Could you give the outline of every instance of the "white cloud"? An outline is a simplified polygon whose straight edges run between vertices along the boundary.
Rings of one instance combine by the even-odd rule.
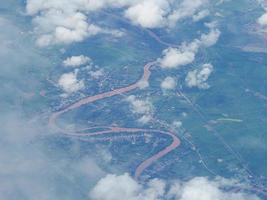
[[[164,193],[165,189],[165,183],[162,181],[155,179],[151,181],[147,184],[145,188],[140,184],[138,183],[132,178],[128,174],[118,175],[120,176],[110,174],[100,180],[95,186],[90,193],[90,196],[92,200],[144,200],[154,200],[161,199]]]
[[[35,25],[35,31],[39,36],[36,43],[40,46],[47,46],[53,44],[68,44],[74,42],[80,42],[88,36],[88,30],[89,24],[88,24],[86,15],[80,12],[74,12],[70,13],[54,9],[44,10],[41,15],[36,16],[33,20],[33,22]]]
[[[261,200],[255,195],[251,195],[245,194],[241,192],[234,192],[228,191],[230,192],[223,191],[224,188],[233,186],[237,184],[238,186],[238,183],[234,181],[221,178],[218,178],[214,180],[210,180],[204,177],[197,177],[187,182],[177,182],[171,186],[170,190],[168,193],[168,197],[174,197],[174,199],[179,200]]]
[[[143,114],[150,113],[152,110],[152,104],[147,100],[142,100],[138,99],[133,95],[132,95],[128,97],[127,98],[126,100],[131,103],[132,107],[134,113]]]
[[[137,120],[142,123],[146,123],[150,121],[152,118],[153,110],[153,106],[151,102],[148,99],[144,100],[138,99],[133,95],[130,96],[125,99],[131,104],[132,113],[133,112],[135,114],[142,115],[140,116],[142,117]]]
[[[202,6],[206,5],[208,1],[206,0],[193,0],[195,1],[189,0],[183,0],[178,6],[178,8],[173,11],[168,17],[169,22],[171,26],[175,25],[177,22],[178,21],[183,19],[194,15]]]
[[[166,21],[165,15],[167,15],[169,9],[169,5],[168,1],[164,0],[145,0],[147,1],[142,1],[139,3],[128,8],[125,12],[125,17],[131,20],[133,24],[137,25],[141,25],[143,27],[148,28],[152,28],[161,27],[165,25]]]
[[[114,29],[103,28],[89,22],[88,16],[88,12],[96,11],[107,6],[119,7],[121,6],[128,5],[130,1],[126,1],[123,4],[123,1],[103,0],[95,1],[97,0],[71,0],[67,3],[63,0],[41,0],[37,1],[33,0],[27,0],[26,8],[27,14],[33,17],[33,22],[35,26],[35,31],[38,36],[36,43],[40,46],[47,46],[55,44],[69,44],[73,42],[80,42],[88,37],[93,36],[100,33],[106,34],[110,34],[116,37],[122,36],[123,35],[121,31],[113,30]]]
[[[88,36],[93,36],[99,34],[108,34],[118,38],[124,36],[124,32],[123,32],[119,30],[113,29],[103,28],[99,26],[92,24],[91,23],[88,27],[87,32],[88,30]]]
[[[256,195],[252,195],[239,192],[224,191],[224,189],[234,186],[243,187],[238,182],[231,180],[221,178],[217,178],[213,180],[210,180],[204,177],[197,177],[185,182],[178,181],[174,181],[168,184],[163,180],[155,179],[150,180],[147,184],[141,184],[136,181],[127,174],[119,175],[112,175],[110,174],[105,177],[99,180],[99,181],[90,192],[90,196],[92,200],[116,200],[120,199],[127,200],[261,200]]]
[[[65,0],[38,0],[40,1],[32,0],[27,0],[26,9],[28,14],[32,15],[36,14],[41,11],[54,9],[56,10],[60,10],[64,11],[71,12],[79,10],[89,12],[98,11],[104,8],[110,7],[117,8],[121,8],[123,7],[132,5],[138,2],[140,2],[140,0],[68,0],[68,4],[64,4]]]
[[[194,0],[196,1],[188,0],[184,0],[178,3],[176,1],[168,0],[141,0],[126,9],[125,13],[125,17],[131,20],[132,24],[139,25],[146,28],[157,28],[169,26],[174,26],[179,21],[188,17],[192,17],[201,7],[207,5],[208,1],[206,0]],[[204,18],[207,14],[207,10],[199,13],[193,18],[197,19]]]
[[[97,152],[99,155],[98,157],[102,158],[102,161],[105,163],[109,163],[111,162],[113,157],[112,156],[111,152],[105,147],[101,146],[98,146]]]
[[[201,34],[200,39],[196,39],[194,40],[190,43],[182,43],[182,45],[178,48],[176,48],[170,47],[162,51],[162,58],[158,59],[159,65],[163,68],[176,68],[187,65],[193,62],[194,61],[200,47],[208,47],[212,46],[216,44],[220,36],[220,32],[217,28],[213,27],[215,26],[214,24],[210,24],[209,26],[210,28],[209,32],[206,34]]]
[[[123,31],[114,29],[102,29],[102,33],[104,34],[108,34],[114,36],[112,37],[118,38],[123,37],[125,34]]]
[[[212,28],[208,34],[202,34],[200,38],[200,41],[203,46],[208,47],[212,46],[216,44],[219,38],[221,33],[218,29],[214,28]]]
[[[152,116],[149,114],[145,115],[144,115],[137,120],[139,123],[144,124],[145,124],[151,121],[152,120]]]
[[[87,63],[91,61],[91,59],[89,57],[82,55],[78,56],[75,56],[69,57],[63,61],[63,65],[65,66],[76,67],[87,64]]]
[[[120,176],[112,175],[108,175],[100,180],[93,189],[90,194],[90,197],[94,200],[107,200],[130,199],[139,191],[140,187],[128,174],[125,174]]]
[[[181,128],[183,123],[181,121],[177,120],[175,120],[174,122],[173,120],[172,127],[175,128]]]
[[[92,158],[88,157],[85,157],[78,161],[77,161],[75,165],[74,164],[74,169],[78,171],[84,175],[89,178],[97,177],[101,177],[105,175],[106,174],[96,163]]]
[[[62,74],[58,81],[58,85],[68,94],[79,91],[85,87],[84,84],[83,80],[78,80],[77,77],[77,71],[73,72]]]
[[[140,89],[144,89],[148,87],[149,87],[149,82],[144,80],[142,80],[138,82],[138,86]]]
[[[267,4],[266,0],[256,0],[260,7],[266,11],[267,11]]]
[[[201,20],[208,16],[210,14],[209,10],[203,10],[199,12],[194,15],[193,14],[193,18],[192,16],[194,22],[200,21]]]
[[[126,18],[130,19],[133,24],[148,28],[158,28],[177,24],[176,22],[187,17],[191,17],[204,5],[206,5],[206,0],[196,0],[192,2],[191,0],[183,0],[180,4],[172,0],[69,0],[67,5],[64,0],[27,0],[26,7],[27,14],[33,17],[33,22],[35,26],[35,33],[37,33],[37,44],[40,46],[47,46],[55,44],[69,44],[73,42],[80,42],[89,37],[99,34],[110,34],[115,37],[120,37],[124,35],[122,31],[102,27],[90,22],[90,15],[105,8],[120,8]],[[200,14],[194,18],[200,18],[206,13],[198,13]]]
[[[203,64],[200,69],[198,69],[188,72],[188,73],[185,80],[186,81],[186,85],[191,88],[194,87],[198,87],[200,89],[205,89],[209,88],[209,86],[206,82],[208,79],[210,75],[213,71],[213,66],[210,64]]]
[[[91,23],[88,27],[88,34],[91,36],[97,35],[98,34],[104,31],[103,30],[101,27],[100,27],[96,25],[92,24]]]
[[[175,68],[189,64],[193,62],[195,58],[195,53],[191,51],[169,47],[169,48],[164,50],[162,54],[163,54],[163,58],[159,60],[162,68]]]
[[[98,79],[102,76],[104,75],[104,70],[102,69],[101,69],[94,71],[90,71],[89,74],[90,76],[96,79]]]
[[[171,90],[175,88],[176,86],[176,82],[175,78],[171,77],[166,77],[161,83],[161,88],[164,90]]]
[[[262,26],[266,26],[267,24],[267,13],[264,14],[258,18],[257,22]]]
[[[213,29],[217,27],[217,21],[212,21],[210,22],[206,22],[204,23],[205,27],[210,28],[208,29]]]

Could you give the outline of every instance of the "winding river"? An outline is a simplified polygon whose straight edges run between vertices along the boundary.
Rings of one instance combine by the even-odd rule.
[[[168,145],[163,149],[158,152],[152,156],[148,158],[139,164],[135,171],[135,175],[134,176],[137,180],[147,168],[148,168],[155,162],[167,154],[172,151],[180,145],[180,139],[171,131],[166,131],[150,129],[131,128],[119,127],[109,126],[111,127],[107,127],[106,126],[107,130],[83,133],[79,132],[76,133],[70,132],[59,127],[58,127],[56,122],[59,117],[63,114],[70,111],[99,100],[111,97],[117,95],[121,94],[126,93],[139,88],[141,82],[148,81],[150,77],[151,73],[151,67],[155,65],[158,62],[154,61],[155,62],[148,62],[144,67],[142,78],[134,83],[125,87],[118,88],[110,91],[86,97],[52,114],[49,119],[49,127],[53,130],[58,132],[62,134],[73,136],[92,136],[108,134],[117,133],[133,133],[148,132],[146,133],[165,135],[169,136],[172,140],[171,144]]]

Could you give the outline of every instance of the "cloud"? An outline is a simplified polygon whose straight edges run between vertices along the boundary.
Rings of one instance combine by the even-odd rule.
[[[114,29],[103,28],[99,26],[92,24],[90,24],[88,28],[88,36],[93,36],[99,34],[107,34],[112,35],[112,36],[117,38],[122,37],[125,35],[123,31],[118,30]]]
[[[27,71],[30,66],[35,66],[38,68],[46,67],[50,67],[53,65],[48,58],[43,56],[40,52],[36,51],[36,47],[31,43],[31,35],[27,33],[30,31],[21,25],[6,16],[0,16],[0,39],[1,43],[0,52],[0,63],[1,67],[0,69],[0,73],[5,75],[10,76],[8,83],[9,84],[11,80],[15,80],[16,84],[21,79],[21,75],[22,71]],[[3,86],[6,85],[6,82],[1,85]],[[1,99],[5,98],[0,98]]]
[[[58,85],[68,94],[79,91],[79,90],[84,89],[85,85],[83,80],[78,80],[77,77],[77,71],[73,72],[62,74],[58,81]]]
[[[267,10],[267,2],[264,0],[257,0],[257,2],[261,8],[264,8],[262,9]]]
[[[208,47],[212,46],[216,44],[219,38],[221,33],[218,29],[214,28],[212,28],[208,34],[202,34],[200,38],[200,41],[203,46]]]
[[[218,178],[214,180],[210,180],[204,177],[197,177],[185,182],[177,182],[172,185],[169,192],[168,193],[168,197],[172,197],[176,200],[261,200],[255,195],[251,195],[240,192],[231,192],[231,190],[228,192],[222,190],[239,184],[235,181],[229,180],[221,178]]]
[[[257,22],[262,26],[266,26],[267,24],[267,13],[264,14],[258,18]]]
[[[87,64],[87,63],[91,61],[91,59],[89,57],[82,55],[78,56],[75,56],[69,57],[63,61],[63,65],[65,66],[76,67]]]
[[[140,89],[144,89],[148,87],[149,87],[149,82],[144,80],[142,80],[138,82],[138,86]]]
[[[149,122],[153,119],[151,114],[147,114],[145,115],[144,115],[137,120],[139,123],[144,124],[148,123]]]
[[[177,22],[184,19],[188,17],[192,17],[201,7],[207,5],[208,1],[206,0],[197,0],[193,1],[189,0],[184,0],[178,3],[174,1],[170,0],[143,0],[127,8],[125,12],[125,17],[131,20],[132,24],[139,25],[146,28],[155,28],[168,27],[175,26]],[[207,15],[207,10],[199,13],[195,16],[195,20],[203,18]]]
[[[189,64],[193,62],[195,58],[195,53],[191,51],[169,47],[170,48],[166,49],[162,52],[164,58],[160,59],[160,64],[162,68],[175,68]]]
[[[110,34],[116,37],[119,37],[123,35],[121,31],[100,27],[98,25],[91,23],[88,17],[88,12],[96,11],[103,8],[107,6],[123,6],[127,4],[120,1],[104,0],[98,0],[100,1],[92,0],[71,0],[66,4],[64,0],[49,0],[43,1],[27,0],[26,8],[27,14],[33,17],[33,23],[35,26],[35,32],[38,37],[36,42],[39,47],[47,46],[55,44],[69,44],[75,42],[80,42],[87,38],[101,33],[104,34]]]
[[[102,76],[104,75],[104,70],[102,69],[98,69],[100,70],[92,71],[88,72],[90,76],[94,78],[94,79],[98,79]]]
[[[115,8],[120,8],[134,4],[140,1],[141,0],[68,0],[68,4],[64,4],[65,0],[38,0],[40,1],[32,0],[27,0],[26,8],[27,12],[31,15],[37,14],[37,13],[45,10],[49,10],[53,9],[60,10],[60,9],[64,11],[71,12],[79,10],[89,12],[93,12],[101,10],[101,9],[110,7]]]
[[[131,200],[133,196],[137,193],[140,188],[140,186],[127,174],[122,175],[120,176],[112,175],[110,174],[100,180],[93,189],[90,194],[90,197],[94,200],[108,200],[126,199]]]
[[[85,177],[87,184],[94,184],[98,179],[106,174],[96,163],[92,158],[86,157],[73,161],[73,155],[77,155],[81,156],[81,154],[70,151],[65,152],[66,149],[61,152],[62,146],[55,147],[52,143],[47,144],[47,140],[51,141],[55,141],[55,137],[51,138],[44,124],[38,120],[30,122],[23,112],[15,110],[17,112],[11,112],[0,115],[1,131],[1,136],[0,141],[1,145],[0,158],[0,179],[1,183],[0,192],[0,199],[11,200],[23,198],[30,200],[43,199],[41,200],[58,199],[73,199],[84,196],[88,193],[88,186],[84,189],[80,177]],[[40,117],[40,113],[38,115],[33,117]],[[72,156],[68,156],[71,152]],[[62,190],[67,191],[62,193]]]
[[[131,200],[156,200],[162,197],[164,193],[165,187],[165,183],[162,181],[155,179],[151,181],[147,184],[145,188],[140,184],[138,183],[132,178],[128,174],[118,175],[114,175],[110,174],[105,177],[101,179],[100,180],[95,186],[90,193],[90,196],[92,200],[116,200],[120,199]]]
[[[194,15],[193,14],[193,18],[192,16],[194,22],[197,22],[203,19],[209,15],[210,14],[209,10],[205,9],[206,10],[203,10],[199,12]]]
[[[162,27],[164,26],[166,22],[166,18],[165,17],[170,9],[168,1],[164,0],[145,0],[147,1],[142,1],[139,3],[128,8],[125,12],[125,17],[131,20],[132,24],[139,25],[146,28],[151,28]]]
[[[87,177],[89,178],[98,177],[98,178],[104,176],[106,174],[96,163],[92,158],[88,157],[84,157],[77,161],[77,162],[73,167],[75,170],[81,173]]]
[[[1,133],[0,142],[1,147],[0,156],[0,200],[6,200],[27,199],[27,200],[76,199],[83,199],[88,192],[88,185],[94,184],[97,179],[104,175],[100,168],[92,158],[87,162],[82,152],[73,150],[74,143],[78,143],[77,141],[65,138],[55,134],[51,134],[47,126],[47,116],[51,114],[51,108],[44,99],[38,93],[43,90],[49,90],[45,81],[50,69],[54,66],[53,61],[41,51],[37,50],[35,45],[32,41],[32,33],[29,29],[28,18],[22,14],[21,1],[7,1],[0,6],[3,11],[4,18],[0,13],[0,40],[1,44],[0,51],[0,71],[1,75],[0,114]],[[48,55],[54,54],[53,49]],[[68,145],[62,144],[68,140]],[[26,100],[25,96],[30,96]],[[87,169],[91,169],[89,174]]]
[[[122,31],[103,27],[91,22],[90,17],[93,14],[107,8],[115,8],[124,13],[123,16],[131,21],[132,24],[147,28],[158,28],[174,26],[179,20],[189,17],[191,17],[202,7],[208,2],[205,0],[197,0],[193,2],[190,0],[184,0],[180,3],[170,0],[70,0],[67,5],[64,0],[41,0],[37,1],[33,0],[27,0],[26,9],[27,14],[33,17],[33,23],[35,26],[35,32],[37,35],[37,45],[42,47],[57,44],[69,44],[75,42],[80,42],[89,37],[99,34],[109,34],[115,37],[120,37],[124,35]],[[200,14],[194,18],[201,18],[206,13],[198,13]]]
[[[179,67],[187,65],[191,63],[195,60],[196,55],[198,52],[200,47],[208,47],[212,46],[216,44],[219,38],[221,33],[218,29],[214,27],[215,25],[210,23],[209,27],[210,31],[206,34],[201,34],[200,38],[194,40],[190,43],[185,43],[185,42],[178,48],[176,48],[170,47],[162,51],[162,58],[159,58],[158,61],[161,67],[164,68],[179,68]]]
[[[195,1],[189,0],[184,0],[179,4],[178,8],[173,11],[168,17],[169,24],[172,26],[176,24],[177,22],[178,21],[186,18],[189,17],[193,16],[198,10],[199,9],[203,6],[207,4],[209,2],[206,0],[193,0]]]
[[[157,179],[151,179],[148,183],[144,184],[139,183],[132,178],[128,174],[118,175],[110,174],[99,180],[97,184],[93,188],[90,192],[89,196],[90,196],[92,200],[116,200],[120,199],[135,200],[260,200],[256,195],[252,195],[239,192],[224,191],[225,188],[230,188],[234,186],[242,187],[239,183],[235,181],[222,178],[219,177],[213,180],[210,180],[204,177],[197,177],[192,179],[188,181],[182,182],[178,180],[168,183],[165,181]]]
[[[80,12],[71,12],[73,13],[64,12],[54,9],[49,10],[44,10],[41,15],[35,17],[33,20],[34,25],[36,26],[35,31],[39,36],[37,40],[37,45],[41,46],[47,46],[53,44],[69,44],[73,42],[79,42],[85,39],[89,34],[88,30],[89,26],[86,15]]]
[[[150,113],[152,110],[152,104],[147,100],[142,100],[138,99],[133,95],[132,95],[128,97],[127,98],[126,100],[131,103],[132,107],[134,113],[143,114]]]
[[[201,66],[201,68],[188,72],[188,73],[185,80],[186,81],[186,85],[191,88],[194,87],[198,87],[200,89],[208,89],[209,87],[209,86],[206,82],[208,79],[210,75],[213,71],[213,66],[210,64],[205,64]]]
[[[171,90],[175,88],[176,86],[176,80],[172,77],[166,77],[161,83],[161,88],[164,90]]]
[[[181,128],[183,124],[182,121],[176,120],[174,122],[173,120],[172,127],[176,129],[177,129]]]
[[[151,102],[148,99],[144,100],[138,99],[133,95],[130,96],[125,99],[131,104],[131,108],[133,113],[138,115],[142,115],[140,116],[142,117],[137,120],[141,123],[148,123],[152,118],[153,110],[153,106]]]

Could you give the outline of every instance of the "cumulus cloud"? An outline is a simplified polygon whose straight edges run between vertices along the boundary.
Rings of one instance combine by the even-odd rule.
[[[181,128],[183,124],[182,121],[176,120],[174,122],[173,120],[172,127],[175,128]]]
[[[92,71],[88,72],[90,76],[94,78],[94,79],[98,79],[102,76],[104,75],[104,70],[102,69],[98,69],[100,70]]]
[[[142,117],[137,120],[141,123],[145,123],[149,122],[152,118],[153,110],[153,106],[151,102],[148,99],[144,100],[138,99],[133,95],[130,96],[125,99],[130,103],[132,111],[134,114],[141,115],[141,116]]]
[[[186,182],[177,182],[171,186],[170,190],[168,193],[168,197],[174,197],[174,199],[179,200],[261,200],[255,195],[245,194],[241,192],[230,192],[232,191],[227,192],[223,190],[224,188],[231,187],[238,183],[234,181],[221,178],[218,178],[214,180],[210,180],[204,177],[197,177],[193,179]]]
[[[210,24],[210,29],[208,33],[206,34],[201,34],[200,38],[194,40],[190,43],[184,43],[178,48],[176,48],[170,47],[162,51],[162,58],[159,58],[158,61],[161,67],[164,68],[179,68],[179,67],[187,65],[191,63],[195,60],[196,55],[198,52],[200,47],[208,47],[212,46],[216,44],[220,36],[220,31],[216,28],[214,28],[214,24],[212,27]]]
[[[170,0],[70,0],[67,5],[64,0],[41,0],[37,1],[33,0],[27,0],[26,8],[27,14],[33,17],[33,22],[35,26],[35,31],[38,35],[37,42],[38,46],[46,46],[56,44],[69,44],[73,42],[80,42],[87,38],[101,33],[104,34],[110,34],[116,37],[124,36],[122,31],[106,28],[90,22],[90,15],[103,9],[108,8],[118,8],[124,13],[124,17],[129,19],[134,25],[138,25],[145,28],[159,28],[174,25],[178,21],[187,17],[191,17],[204,5],[208,2],[205,0],[196,0],[192,2],[191,0],[184,0],[180,3]],[[204,13],[202,12],[195,16],[196,19],[203,17]]]
[[[93,36],[99,34],[108,34],[118,38],[124,36],[124,32],[120,30],[113,29],[103,28],[99,26],[92,24],[90,24],[87,30],[88,30],[88,36]]]
[[[189,64],[193,62],[195,58],[195,53],[191,51],[183,50],[185,49],[180,49],[169,47],[170,48],[166,49],[162,52],[164,58],[160,59],[160,64],[162,68],[175,68]]]
[[[199,12],[194,15],[193,14],[193,18],[192,16],[194,22],[200,21],[201,20],[208,16],[210,14],[209,10],[205,10],[207,9],[203,10]]]
[[[195,14],[199,9],[208,5],[208,0],[197,0],[193,1],[189,0],[184,0],[178,3],[174,1],[170,0],[143,0],[138,3],[131,6],[127,9],[125,13],[125,17],[129,18],[133,24],[139,25],[146,28],[158,28],[166,26],[170,27],[175,26],[177,22],[184,19],[189,17],[193,17],[193,20],[196,21],[201,19],[208,15],[208,11],[204,10],[195,15]]]
[[[204,177],[197,177],[185,182],[178,181],[174,181],[171,183],[167,183],[163,180],[155,179],[150,180],[147,184],[141,184],[136,181],[127,174],[119,175],[112,175],[110,174],[105,177],[99,180],[99,181],[90,192],[90,196],[92,200],[116,200],[120,199],[135,200],[260,200],[256,195],[252,195],[239,192],[224,191],[225,188],[230,188],[235,185],[242,187],[235,181],[221,178],[217,178],[213,180],[210,180]]]
[[[164,182],[157,179],[155,179],[151,181],[144,187],[128,175],[130,174],[125,174],[117,176],[118,175],[112,175],[110,174],[100,180],[95,186],[90,193],[90,196],[92,200],[116,200],[120,199],[131,200],[155,200],[160,198],[163,196],[165,189],[165,184]]]
[[[213,71],[213,66],[210,64],[205,64],[201,66],[201,68],[188,72],[188,73],[185,80],[186,81],[186,85],[191,88],[194,87],[198,87],[200,89],[208,89],[210,86],[206,82],[208,79],[210,75]]]
[[[92,12],[98,10],[107,6],[122,6],[128,4],[129,2],[123,3],[122,1],[102,0],[97,1],[93,0],[88,1],[84,0],[71,0],[66,4],[64,0],[49,0],[43,1],[27,0],[26,8],[27,14],[33,17],[33,22],[35,26],[35,31],[38,36],[37,41],[37,45],[42,46],[46,46],[54,44],[69,44],[73,42],[80,42],[89,37],[101,33],[114,35],[115,37],[119,37],[123,35],[121,31],[100,27],[92,23],[89,23],[88,12]]]
[[[133,24],[139,25],[146,28],[152,28],[161,27],[165,25],[166,21],[165,14],[166,16],[169,10],[169,5],[168,1],[164,0],[145,0],[147,1],[142,1],[139,3],[128,8],[125,12],[125,17],[129,19],[133,22]]]
[[[68,44],[74,42],[79,42],[86,38],[89,34],[88,29],[89,25],[87,21],[87,17],[83,13],[79,12],[68,13],[53,9],[49,10],[44,10],[41,15],[34,18],[33,22],[36,26],[35,31],[39,36],[36,43],[40,46],[47,46],[53,44]]]
[[[76,67],[87,64],[87,63],[91,61],[91,59],[89,57],[82,55],[78,56],[75,56],[69,57],[63,61],[63,65],[65,66]]]
[[[137,120],[139,123],[144,124],[145,124],[151,121],[152,119],[152,115],[148,114],[146,115],[144,115]]]
[[[206,0],[197,0],[193,1],[189,0],[184,0],[178,3],[174,1],[170,0],[143,0],[127,8],[125,12],[125,17],[131,20],[132,23],[147,28],[158,28],[166,26],[170,27],[175,26],[177,22],[184,19],[188,17],[192,17],[200,8],[205,6],[209,2]],[[194,18],[199,20],[207,15],[207,10],[198,13]]]
[[[212,28],[209,33],[205,34],[202,34],[200,38],[200,41],[203,46],[208,47],[212,46],[216,44],[219,38],[221,33],[218,29],[214,28]]]
[[[171,90],[175,88],[176,86],[176,82],[175,78],[171,77],[166,77],[161,83],[161,88],[164,90]]]
[[[143,114],[151,112],[152,108],[152,104],[147,100],[143,100],[137,99],[134,95],[130,95],[132,96],[127,97],[127,101],[131,103],[132,105],[132,106],[134,113]]]
[[[168,20],[171,26],[175,25],[177,22],[178,21],[183,19],[194,15],[200,8],[208,3],[208,1],[206,0],[193,0],[195,1],[189,0],[183,0],[179,5],[177,9],[176,9],[168,16]]]
[[[266,26],[267,24],[267,13],[264,14],[258,18],[257,22],[262,26]]]
[[[138,86],[140,89],[144,89],[148,87],[149,87],[149,82],[147,81],[142,80],[138,82]]]
[[[62,90],[68,94],[70,94],[74,92],[76,92],[84,88],[85,87],[84,82],[83,80],[78,80],[77,77],[77,71],[73,72],[62,74],[58,81],[58,85],[62,88]]]

